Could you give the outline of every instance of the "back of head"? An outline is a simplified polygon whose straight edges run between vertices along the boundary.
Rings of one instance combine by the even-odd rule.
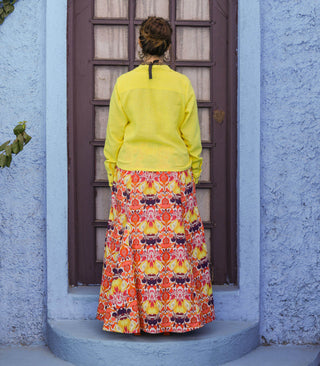
[[[142,22],[140,29],[140,34],[139,38],[141,43],[142,51],[145,56],[148,55],[163,56],[169,47],[171,43],[172,28],[168,22],[164,19],[160,17],[149,17]]]

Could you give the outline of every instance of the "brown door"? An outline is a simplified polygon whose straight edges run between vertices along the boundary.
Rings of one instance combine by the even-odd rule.
[[[169,20],[173,29],[173,39],[169,63],[172,68],[187,75],[191,81],[197,97],[203,146],[203,171],[197,189],[198,202],[205,229],[206,239],[214,274],[214,284],[237,283],[236,254],[236,56],[237,2],[224,0],[81,0],[69,1],[68,12],[68,135],[69,157],[69,280],[71,285],[100,284],[101,279],[106,221],[108,217],[110,204],[110,191],[104,166],[103,148],[111,93],[117,77],[139,65],[137,42],[138,28],[142,20],[149,15],[161,16]]]

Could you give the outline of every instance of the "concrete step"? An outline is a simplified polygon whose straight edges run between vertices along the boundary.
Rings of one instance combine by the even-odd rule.
[[[138,336],[106,332],[102,330],[102,321],[95,320],[48,320],[47,334],[48,346],[55,355],[78,366],[106,366],[110,365],[117,366],[145,365],[164,366],[216,366],[239,358],[257,347],[259,343],[259,328],[258,323],[229,321],[213,321],[202,328],[188,333],[167,336],[146,334]]]
[[[320,366],[320,346],[302,345],[273,345],[271,346],[261,346],[252,351],[239,359],[224,364],[223,366],[294,366]]]
[[[63,360],[55,356],[49,349],[46,345],[32,345],[28,346],[12,345],[0,345],[0,366],[72,366],[73,364]]]
[[[237,360],[226,363],[220,366],[320,366],[320,346],[301,345],[297,346],[288,345],[284,346],[273,345],[268,347],[262,346],[259,347]],[[13,345],[9,346],[0,346],[0,366],[72,366],[73,364],[56,357],[49,349],[46,345],[40,345],[22,346]],[[114,366],[121,365],[120,361]]]

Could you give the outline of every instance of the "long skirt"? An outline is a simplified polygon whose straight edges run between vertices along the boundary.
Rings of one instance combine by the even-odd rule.
[[[203,224],[199,214],[195,191],[195,186],[191,170],[171,172],[128,171],[116,168],[116,178],[112,188],[112,203],[106,233],[101,285],[96,319],[103,321],[103,330],[124,333],[139,333],[143,331],[149,333],[173,332],[178,333],[187,332],[201,327],[215,319],[210,270],[204,234]]]

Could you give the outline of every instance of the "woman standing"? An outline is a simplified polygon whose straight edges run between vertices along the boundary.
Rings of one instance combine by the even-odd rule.
[[[150,16],[141,24],[139,42],[145,60],[140,66],[118,78],[111,98],[106,138],[104,150],[109,183],[112,188],[112,202],[106,235],[104,261],[98,308],[96,318],[103,321],[103,330],[107,331],[138,334],[142,331],[149,333],[187,332],[200,327],[215,319],[211,280],[203,227],[196,200],[195,187],[201,172],[202,159],[200,155],[202,148],[195,95],[189,79],[185,76],[172,70],[163,62],[164,56],[170,45],[172,29],[166,19]]]

